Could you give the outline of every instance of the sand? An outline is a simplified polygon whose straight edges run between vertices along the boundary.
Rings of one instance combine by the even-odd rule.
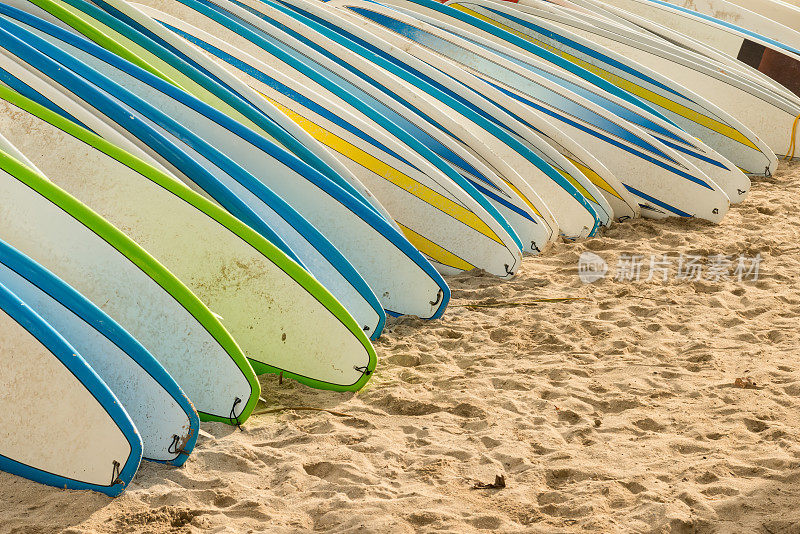
[[[379,371],[359,395],[316,391],[273,376],[262,376],[264,405],[258,410],[292,407],[324,408],[335,413],[288,409],[252,417],[242,431],[220,424],[204,424],[197,448],[183,469],[145,462],[128,491],[115,501],[97,494],[52,489],[0,472],[0,531],[5,532],[367,532],[575,532],[800,532],[800,336],[798,332],[800,257],[800,165],[792,165],[769,179],[758,179],[746,204],[734,207],[719,227],[699,221],[638,221],[617,225],[593,240],[555,245],[540,258],[528,258],[517,278],[507,283],[475,272],[450,279],[454,299],[443,320],[427,323],[411,317],[393,320],[378,344]],[[758,281],[677,279],[614,280],[618,260],[628,254],[645,255],[644,279],[651,254],[752,256],[762,254]],[[608,261],[610,276],[587,286],[577,275],[578,257],[588,250]],[[499,474],[506,480],[503,489],[471,489],[477,482],[492,483]],[[577,300],[531,302],[569,297]],[[498,307],[469,308],[476,303]]]

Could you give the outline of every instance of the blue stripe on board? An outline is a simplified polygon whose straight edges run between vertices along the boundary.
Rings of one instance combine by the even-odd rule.
[[[633,194],[639,197],[644,199],[649,202],[656,205],[677,215],[683,217],[693,217],[693,215],[683,211],[659,200],[651,196],[646,194],[631,186],[625,185],[626,188]]]
[[[671,148],[688,156],[699,160],[721,169],[729,169],[729,167],[718,161],[710,157],[682,146],[674,144],[664,139],[659,139],[662,143]]]

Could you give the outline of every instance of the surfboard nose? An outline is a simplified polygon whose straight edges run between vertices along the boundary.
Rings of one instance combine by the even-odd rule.
[[[716,198],[704,200],[700,209],[695,213],[695,217],[703,219],[716,224],[720,222],[730,209],[730,201],[725,193],[721,191],[716,191],[712,194],[707,195]]]

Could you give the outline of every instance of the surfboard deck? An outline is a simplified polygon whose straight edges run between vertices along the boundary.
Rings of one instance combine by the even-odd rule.
[[[34,309],[49,325],[62,334],[121,402],[141,436],[143,458],[178,466],[185,462],[195,445],[199,430],[199,418],[187,396],[158,362],[142,345],[110,317],[79,293],[32,260],[0,241],[0,284],[12,292]]]
[[[0,360],[3,366],[0,384],[0,469],[39,482],[58,487],[74,489],[90,489],[116,497],[128,486],[137,470],[142,456],[142,442],[137,430],[115,396],[68,342],[21,299],[0,284]],[[0,159],[9,160],[8,155],[0,154]]]
[[[225,217],[178,182],[162,175],[93,135],[19,97],[15,102],[16,122],[7,129],[22,141],[30,128],[34,126],[41,135],[27,141],[32,154],[44,154],[42,147],[57,145],[64,155],[77,152],[83,155],[66,164],[49,154],[39,163],[53,181],[129,232],[132,237],[154,254],[190,287],[218,315],[252,362],[298,377],[312,385],[334,389],[358,389],[367,381],[376,363],[374,350],[365,335],[343,307],[325,289],[298,266],[261,242],[248,242],[238,236],[231,217]]]
[[[211,311],[172,274],[127,236],[48,180],[2,153],[0,163],[3,172],[0,189],[7,200],[0,209],[1,239],[44,267],[87,297],[142,343],[165,367],[190,398],[202,419],[233,423],[245,421],[258,401],[260,386],[252,369],[234,340]],[[11,91],[0,86],[0,94],[6,95]]]

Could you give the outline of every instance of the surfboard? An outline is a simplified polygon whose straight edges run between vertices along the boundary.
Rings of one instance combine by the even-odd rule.
[[[509,277],[514,273],[521,259],[520,244],[516,235],[506,222],[485,200],[481,204],[480,195],[449,167],[444,166],[440,169],[453,175],[453,181],[427,182],[420,188],[415,187],[411,190],[387,183],[392,186],[391,192],[396,195],[392,203],[373,188],[381,202],[404,229],[406,236],[431,259],[441,272],[453,273],[480,267],[493,274],[503,277]],[[228,21],[240,33],[255,32],[244,26]],[[473,194],[467,193],[463,187],[470,187]],[[197,12],[197,18],[206,16]],[[431,196],[430,190],[438,194]],[[456,179],[462,182],[456,186]]]
[[[119,495],[130,483],[139,466],[142,453],[142,441],[128,415],[109,389],[68,342],[30,307],[0,284],[0,359],[3,367],[0,382],[0,470],[53,486],[72,489],[91,489],[112,496]]]
[[[788,50],[800,50],[800,32],[786,24],[787,20],[796,19],[800,15],[800,11],[787,9],[783,5],[772,2],[753,2],[748,6],[737,5],[737,3],[724,0],[705,0],[689,2],[685,0],[667,0],[669,4],[691,11],[711,22],[728,23],[745,32],[749,31],[774,41],[780,46]],[[773,9],[773,17],[764,16],[762,9]]]
[[[372,290],[346,258],[316,228],[321,226],[338,244],[352,239],[341,231],[344,225],[352,223],[353,232],[361,229],[384,241],[383,248],[395,248],[398,243],[413,257],[402,266],[414,276],[428,278],[427,286],[419,289],[428,292],[412,311],[431,314],[443,304],[435,298],[444,283],[422,257],[408,242],[385,221],[356,201],[344,191],[276,146],[261,138],[249,138],[260,151],[245,162],[253,172],[261,176],[261,180],[243,170],[224,155],[206,146],[205,141],[178,122],[178,118],[186,119],[186,113],[167,118],[154,106],[141,102],[110,81],[89,73],[90,79],[105,84],[106,94],[124,97],[125,101],[117,100],[133,112],[142,114],[146,120],[160,121],[156,127],[166,130],[175,144],[195,155],[195,161],[204,157],[225,187],[232,189],[236,198],[227,189],[212,191],[212,187],[218,187],[216,177],[200,177],[187,171],[184,176],[238,217],[257,229],[272,241],[285,242],[284,251],[299,256],[301,262],[355,314],[365,330],[375,337],[379,334],[383,315]],[[386,267],[385,276],[389,268],[369,257],[372,251],[356,248],[351,244],[358,261],[372,269],[370,282],[379,288],[387,286],[374,274],[375,268]],[[314,219],[313,226],[264,183],[267,179],[285,195],[295,194],[292,204]],[[144,146],[154,150],[165,151],[142,138],[141,128],[130,131]],[[248,205],[248,213],[257,212],[258,219],[242,212],[239,205],[244,200]],[[169,85],[162,85],[161,90],[174,91],[177,98],[186,97]],[[236,133],[238,124],[223,122],[228,131]],[[118,124],[126,122],[129,114],[117,112]],[[382,304],[391,310],[391,293]],[[250,131],[239,129],[238,133],[248,136]],[[272,172],[266,165],[271,162],[266,157],[272,157]],[[410,299],[407,292],[397,300]],[[227,118],[217,114],[217,120]],[[432,310],[431,301],[437,301]],[[401,271],[394,274],[407,274]],[[188,139],[192,146],[186,145]]]
[[[0,284],[17,296],[37,312],[42,319],[64,336],[120,401],[142,437],[142,458],[180,466],[185,462],[194,447],[199,432],[199,418],[188,398],[173,379],[146,349],[111,318],[71,287],[33,261],[0,240]]]
[[[47,155],[40,164],[53,180],[128,232],[190,286],[218,315],[259,371],[281,372],[315,387],[342,390],[357,390],[365,384],[376,365],[375,351],[358,325],[341,305],[314,279],[275,250],[271,251],[256,240],[245,241],[237,236],[231,218],[219,217],[211,205],[176,181],[161,175],[87,132],[29,102],[17,101],[16,111],[27,111],[26,115],[15,114],[15,125],[9,128],[23,140],[27,126],[35,126],[41,134],[28,152],[50,145],[63,146],[64,154],[81,152],[82,158],[71,167]]]
[[[174,46],[174,37],[122,0],[99,1],[96,5],[80,0],[37,0],[33,1],[17,0],[10,4],[32,14],[58,24],[66,25],[67,29],[78,33],[120,56],[187,91],[201,100],[289,150],[334,181],[389,221],[388,213],[363,185],[339,160],[326,150],[293,121],[224,70],[191,52],[187,54]]]
[[[185,38],[213,59],[220,62],[295,120],[318,140],[340,155],[342,159],[363,182],[379,188],[386,175],[410,183],[420,180],[414,176],[422,172],[440,174],[434,166],[369,118],[356,115],[357,111],[346,101],[335,102],[327,96],[314,91],[297,79],[264,63],[211,34],[164,13],[142,6],[142,10],[177,34],[174,38]],[[549,230],[535,211],[522,201],[515,192],[479,160],[453,143],[450,147],[459,157],[467,171],[461,169],[462,174],[469,173],[475,185],[501,213],[524,242],[538,243],[537,248],[542,248],[549,239]],[[183,46],[192,46],[184,41]]]
[[[492,85],[461,68],[454,62],[412,39],[407,39],[402,31],[396,33],[386,25],[374,23],[369,16],[365,16],[360,11],[363,7],[373,14],[378,14],[371,10],[382,11],[378,16],[385,22],[383,9],[389,17],[402,16],[396,12],[373,3],[361,5],[344,2],[327,5],[343,8],[337,10],[342,17],[389,42],[421,61],[426,66],[425,77],[433,83],[439,83],[455,97],[507,132],[529,148],[567,179],[588,200],[597,213],[613,214],[613,218],[619,221],[630,219],[639,215],[638,203],[610,171],[591,154],[559,129],[544,116],[532,112],[529,107],[515,100]],[[544,194],[555,183],[551,182],[532,186]]]
[[[751,130],[776,154],[784,156],[791,140],[792,124],[800,109],[781,97],[732,73],[722,65],[696,54],[689,53],[661,39],[646,38],[629,30],[586,15],[580,15],[591,22],[566,14],[562,11],[543,12],[538,15],[559,27],[615,52],[629,60],[646,65],[687,89],[695,92],[725,110]],[[768,174],[774,172],[776,161],[763,171]]]
[[[0,159],[2,170],[0,189],[5,200],[0,208],[0,238],[66,282],[98,306],[144,345],[168,371],[187,394],[203,419],[232,423],[245,421],[258,401],[260,387],[254,373],[238,346],[212,312],[172,274],[129,238],[98,215],[43,177],[3,153]],[[4,98],[10,90],[0,87]]]
[[[678,8],[660,0],[607,0],[607,3],[620,9],[616,13],[624,18],[634,15],[639,17],[633,22],[661,36],[691,47],[692,41],[683,39],[681,35],[686,35],[693,39],[730,56],[768,76],[796,94],[800,94],[800,50],[794,49],[789,50],[776,44],[774,40],[753,32],[745,31],[729,23],[722,24],[707,17],[698,16],[683,8]]]
[[[517,100],[558,121],[558,125],[568,135],[591,150],[631,192],[639,198],[645,216],[661,217],[670,215],[703,217],[718,222],[727,210],[728,199],[715,183],[677,153],[631,123],[594,104],[581,94],[572,92],[540,73],[533,72],[518,65],[510,51],[505,52],[504,57],[489,50],[486,42],[474,35],[468,40],[454,33],[438,34],[431,26],[406,16],[402,23],[414,27],[413,31],[401,30],[436,50]]]
[[[420,60],[408,47],[407,41],[388,31],[344,12],[316,2],[289,2],[283,4],[301,15],[327,26],[340,35],[387,61],[390,66],[412,74],[425,84],[414,83],[458,113],[469,113],[469,128],[477,133],[479,127],[497,137],[496,129],[519,144],[511,146],[507,138],[502,142],[514,149],[502,156],[516,168],[522,168],[525,159],[534,164],[534,172],[520,172],[551,209],[564,235],[573,238],[584,235],[573,227],[581,220],[585,220],[585,200],[593,210],[600,225],[607,225],[613,218],[613,210],[595,185],[551,147],[538,132],[495,104],[462,80],[455,81],[449,71],[451,64],[445,60],[439,62],[431,57]],[[552,168],[570,187],[548,174]],[[478,138],[485,139],[485,135],[479,133]],[[542,167],[541,162],[546,163],[549,167]],[[502,148],[494,150],[501,154]],[[453,107],[454,103],[462,107]]]
[[[723,72],[743,78],[750,84],[789,101],[796,106],[800,106],[800,97],[762,72],[740,61],[734,57],[685,34],[680,34],[681,43],[675,43],[649,30],[643,26],[650,25],[661,27],[664,32],[668,33],[672,31],[665,26],[643,19],[637,15],[629,13],[622,17],[618,7],[593,0],[556,0],[560,7],[580,10],[580,18],[598,19],[629,32],[645,42],[668,43],[671,52],[682,57],[702,58],[702,62],[709,60],[723,67]],[[552,0],[547,0],[551,5],[555,5]],[[519,0],[526,3],[530,0]]]
[[[244,18],[252,18],[254,24],[263,23],[263,31],[278,40],[289,36],[308,43],[329,58],[348,57],[341,65],[349,72],[345,75],[363,80],[380,89],[383,93],[426,119],[441,124],[445,119],[452,122],[444,127],[465,146],[483,154],[487,161],[498,159],[507,161],[531,184],[541,179],[543,183],[555,182],[553,189],[561,195],[558,200],[545,198],[545,191],[539,194],[553,213],[562,232],[569,237],[576,238],[592,235],[598,226],[608,222],[607,214],[599,215],[576,188],[531,150],[493,123],[427,80],[421,69],[429,68],[403,52],[380,41],[360,38],[348,26],[346,21],[336,20],[335,13],[316,11],[325,7],[318,4],[309,5],[238,1],[225,3],[225,13],[233,12]],[[374,69],[376,65],[382,69],[379,76]]]
[[[244,164],[258,176],[274,176],[273,180],[289,181],[300,178],[292,174],[285,161],[286,155],[277,147],[231,120],[221,114],[217,115],[218,123],[207,118],[202,109],[197,110],[176,99],[161,99],[158,84],[151,90],[135,76],[126,76],[125,63],[114,64],[116,57],[85,40],[62,31],[46,22],[6,6],[0,6],[0,13],[21,24],[61,49],[68,50],[73,58],[87,60],[96,71],[112,76],[125,87],[129,87],[148,100],[152,107],[168,112],[172,118],[181,120],[188,131],[205,133],[202,137],[239,162]],[[377,337],[384,319],[380,304],[370,288],[349,262],[324,236],[299,216],[292,208],[273,195],[269,222],[277,235],[275,242],[283,246],[286,253],[292,254],[344,303],[358,319],[364,330]],[[179,98],[182,92],[163,82],[160,88],[170,90]],[[254,144],[246,145],[236,134],[251,134],[249,141]],[[90,73],[89,80],[104,80],[93,71],[83,70]],[[327,186],[327,179],[320,177],[322,184]],[[190,175],[186,181],[194,181]],[[108,90],[116,95],[119,91]],[[73,60],[72,65],[81,65]],[[151,77],[152,82],[160,81]],[[316,208],[326,209],[324,205]],[[139,74],[148,74],[140,70]],[[127,63],[133,69],[137,68]]]
[[[760,173],[765,167],[777,165],[773,151],[751,131],[728,113],[698,94],[687,90],[659,73],[577,35],[550,22],[543,10],[524,5],[508,5],[480,0],[465,2],[452,2],[447,5],[487,21],[537,45],[547,49],[576,64],[582,66],[618,87],[639,97],[687,132],[700,139],[748,174]],[[747,194],[725,189],[732,202],[739,202]]]

